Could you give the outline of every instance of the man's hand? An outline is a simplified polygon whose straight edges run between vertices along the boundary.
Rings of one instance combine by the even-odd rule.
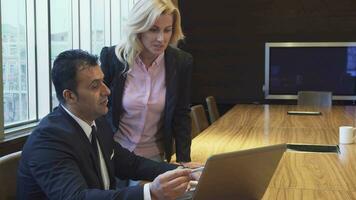
[[[168,171],[156,177],[152,183],[150,183],[150,188],[151,196],[152,200],[174,200],[178,197],[184,194],[184,193],[188,187],[188,186],[190,179],[191,170],[189,169],[176,169],[174,170]]]

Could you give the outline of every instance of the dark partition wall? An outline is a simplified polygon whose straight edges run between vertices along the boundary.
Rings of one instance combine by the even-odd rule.
[[[264,102],[264,94],[262,88],[264,81],[264,46],[266,42],[347,42],[356,41],[356,0],[350,0],[250,0],[221,0],[217,1],[195,0],[180,0],[179,4],[182,15],[183,28],[187,38],[181,47],[194,55],[195,67],[193,74],[193,86],[192,99],[193,103],[202,102],[207,95],[214,95],[220,104]]]

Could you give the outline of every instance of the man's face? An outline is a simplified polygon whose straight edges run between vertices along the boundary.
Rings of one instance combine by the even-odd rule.
[[[74,100],[71,103],[71,107],[75,113],[79,117],[86,121],[90,122],[107,113],[108,111],[107,102],[108,104],[108,97],[110,94],[109,88],[105,85],[103,81],[104,75],[100,67],[98,65],[94,67],[86,67],[77,71],[76,79],[77,83],[77,87],[75,96]]]

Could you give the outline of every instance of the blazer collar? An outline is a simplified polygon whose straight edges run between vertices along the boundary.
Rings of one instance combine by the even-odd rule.
[[[169,46],[168,46],[165,52],[165,63],[166,79],[166,83],[167,87],[169,87],[172,80],[172,76],[174,76],[176,72],[176,56],[174,56],[173,52],[173,48]]]
[[[85,133],[86,135],[89,139],[90,141],[91,136],[92,126],[94,125],[96,128],[96,124],[94,120],[91,124],[92,125],[87,124],[87,122],[86,122],[80,118],[76,116],[70,111],[65,107],[62,105],[60,105],[63,109],[64,110],[77,122]]]

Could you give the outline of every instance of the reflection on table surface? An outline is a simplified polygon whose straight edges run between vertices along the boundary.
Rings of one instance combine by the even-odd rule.
[[[282,143],[292,143],[323,144],[334,145],[338,144],[338,127],[344,125],[355,126],[356,108],[353,106],[334,106],[330,109],[325,109],[313,107],[302,107],[294,105],[237,105],[195,138],[192,142],[191,155],[193,161],[205,162],[207,158],[214,154]],[[272,179],[263,199],[356,199],[356,144],[350,144],[348,145],[340,145],[340,154],[330,153],[306,153],[286,152],[283,157]],[[315,111],[320,111],[322,115],[287,115],[288,110]]]

